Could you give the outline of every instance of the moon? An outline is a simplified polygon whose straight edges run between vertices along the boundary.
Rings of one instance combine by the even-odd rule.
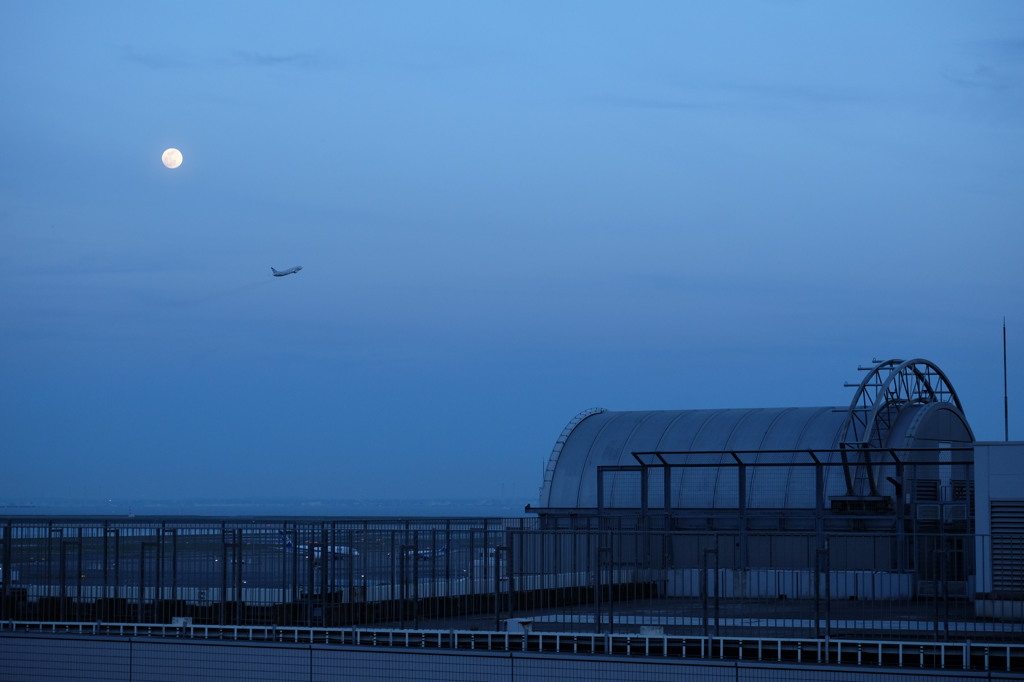
[[[162,155],[162,161],[165,166],[170,169],[174,169],[179,167],[183,160],[181,152],[175,148],[167,148]]]

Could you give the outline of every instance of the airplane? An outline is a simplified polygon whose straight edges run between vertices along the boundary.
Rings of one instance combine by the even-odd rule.
[[[300,554],[308,556],[311,549],[314,561],[319,560],[325,553],[328,558],[337,559],[352,556],[359,556],[359,551],[351,547],[340,545],[329,545],[323,546],[315,542],[311,544],[299,544],[297,550]]]
[[[336,559],[344,557],[355,556],[359,556],[359,551],[354,548],[342,545],[322,545],[318,542],[294,544],[289,536],[284,535],[284,545],[285,551],[291,552],[295,552],[301,556],[309,556],[311,552],[314,561],[319,561],[323,555]]]
[[[296,273],[304,268],[301,266],[296,266],[285,270],[279,271],[272,267],[271,268],[274,277],[282,277],[287,275]]]
[[[421,549],[409,548],[405,550],[405,556],[410,558],[414,557],[420,560],[425,560],[437,557],[443,557],[447,552],[447,545],[446,545],[436,549]]]
[[[421,560],[444,556],[447,551],[447,545],[446,545],[436,549],[427,549],[417,550],[416,553],[417,558]]]

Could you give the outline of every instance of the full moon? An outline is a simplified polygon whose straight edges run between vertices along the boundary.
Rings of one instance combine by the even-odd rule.
[[[169,148],[162,153],[162,163],[168,168],[173,169],[178,167],[181,165],[183,158],[181,152],[175,148]]]

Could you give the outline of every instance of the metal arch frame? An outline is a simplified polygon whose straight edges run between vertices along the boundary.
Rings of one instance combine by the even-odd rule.
[[[860,447],[871,445],[871,435],[881,436],[882,431],[875,424],[881,415],[884,419],[886,408],[893,406],[901,407],[909,403],[924,404],[935,402],[952,402],[962,414],[962,404],[952,385],[944,373],[932,362],[921,358],[905,361],[897,359],[880,362],[871,368],[869,372],[860,383],[848,409],[847,416],[841,429],[841,445]],[[882,380],[881,373],[887,370],[889,374]],[[891,420],[885,423],[886,430],[892,426]]]
[[[858,367],[869,372],[858,386],[840,431],[841,457],[848,496],[855,497],[855,467],[863,465],[871,496],[877,496],[878,492],[869,451],[871,447],[883,447],[885,438],[895,420],[894,416],[907,404],[953,403],[962,415],[963,408],[960,400],[948,378],[934,363],[918,358],[911,360],[894,359],[876,362],[875,367]],[[847,457],[847,448],[863,452],[863,462],[851,464]]]

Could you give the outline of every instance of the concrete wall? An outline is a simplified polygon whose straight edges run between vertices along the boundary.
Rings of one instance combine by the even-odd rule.
[[[883,600],[908,599],[914,597],[912,576],[907,573],[872,571],[833,571],[828,574],[820,573],[816,577],[814,571],[759,569],[721,569],[705,572],[698,569],[667,570],[667,595],[671,597],[697,597],[714,594],[726,598],[775,598],[784,597],[800,599],[828,596],[832,599],[846,599]]]

